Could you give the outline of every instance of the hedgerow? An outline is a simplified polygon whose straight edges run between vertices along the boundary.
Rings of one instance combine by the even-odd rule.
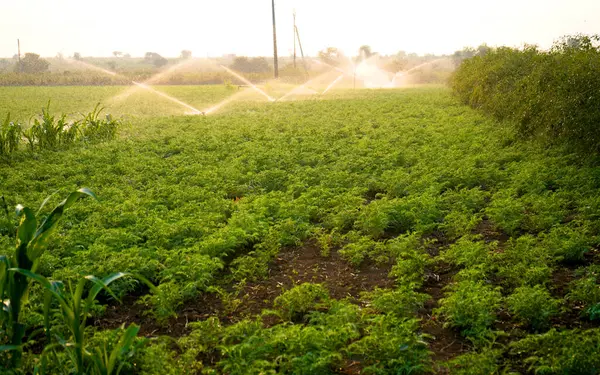
[[[522,49],[503,47],[488,49],[485,53],[463,61],[451,78],[451,86],[461,101],[491,114],[500,120],[509,120],[516,132],[522,137],[538,137],[549,142],[563,141],[587,152],[591,151],[596,152],[600,151],[600,131],[597,125],[600,121],[600,96],[597,89],[600,85],[600,35],[576,35],[565,37],[555,43],[549,51],[543,51],[534,46],[527,46]]]

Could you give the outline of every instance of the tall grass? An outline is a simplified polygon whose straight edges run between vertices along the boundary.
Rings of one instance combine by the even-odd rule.
[[[103,109],[99,104],[90,112],[86,114],[79,120],[69,121],[64,113],[59,116],[50,114],[50,101],[47,106],[43,108],[40,117],[34,118],[31,125],[25,130],[19,123],[10,122],[10,113],[0,127],[0,156],[9,157],[17,151],[21,143],[26,143],[30,151],[46,149],[53,150],[65,147],[79,141],[87,143],[105,141],[115,138],[122,123],[108,114],[102,119],[100,115]]]
[[[465,60],[456,71],[451,80],[452,89],[464,103],[483,110],[502,120],[510,120],[514,125],[515,132],[524,137],[537,137],[549,142],[566,142],[586,151],[600,152],[600,91],[600,36],[575,35],[561,39],[548,51],[542,51],[532,45],[521,49],[503,47],[491,49],[484,54]]]

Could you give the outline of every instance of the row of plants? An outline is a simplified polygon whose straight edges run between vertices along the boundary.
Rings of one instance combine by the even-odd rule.
[[[452,373],[486,373],[552,366],[548,373],[569,373],[566,359],[583,355],[595,343],[598,280],[596,270],[600,212],[598,160],[516,141],[516,137],[486,117],[458,103],[446,90],[429,88],[403,91],[372,91],[339,93],[333,100],[281,103],[275,106],[243,102],[225,116],[145,119],[132,125],[136,140],[123,139],[55,154],[51,160],[22,160],[16,168],[0,169],[0,186],[9,206],[18,201],[42,202],[48,191],[88,181],[106,200],[71,207],[64,230],[49,243],[36,272],[45,277],[76,285],[82,276],[93,274],[103,279],[117,270],[143,276],[159,286],[152,294],[131,278],[117,280],[110,286],[116,297],[142,295],[135,304],[155,324],[168,326],[178,314],[182,320],[197,299],[211,294],[231,309],[244,301],[235,301],[228,288],[269,278],[272,273],[271,261],[284,251],[310,242],[319,244],[323,259],[339,255],[359,269],[365,265],[389,266],[394,288],[371,291],[358,300],[335,300],[326,285],[304,284],[280,294],[263,314],[191,323],[184,335],[150,340],[130,357],[131,372],[144,374],[177,373],[276,373],[333,373],[354,369],[381,374],[434,373],[439,366],[448,366]],[[445,362],[434,363],[437,338],[426,335],[428,325],[439,321],[463,337],[466,354]],[[43,327],[43,291],[32,288],[25,316],[34,327]],[[437,272],[447,264],[453,274],[441,301],[426,294]],[[0,252],[9,247],[11,228],[0,222]],[[577,339],[590,341],[588,349],[567,347]],[[89,326],[90,337],[107,337],[111,334]],[[595,364],[589,359],[581,368],[593,374]],[[561,272],[570,275],[564,284],[554,280]],[[432,302],[438,306],[433,319],[427,315]],[[554,352],[558,363],[543,355]],[[28,355],[35,361],[38,356],[32,349]],[[102,308],[93,308],[101,320]]]
[[[0,157],[8,158],[24,146],[32,152],[38,150],[57,150],[78,142],[91,143],[114,139],[121,124],[120,120],[114,119],[108,113],[103,119],[100,114],[103,110],[99,104],[90,112],[82,116],[81,120],[68,120],[66,114],[58,116],[50,114],[50,101],[47,106],[43,108],[40,116],[34,119],[28,127],[24,127],[20,122],[11,121],[10,112],[0,126]]]
[[[224,71],[192,71],[184,69],[167,74],[159,74],[160,71],[145,69],[147,70],[130,70],[120,71],[115,76],[92,70],[76,70],[60,72],[28,73],[0,72],[0,86],[76,86],[81,85],[85,86],[94,85],[100,86],[115,85],[131,85],[131,81],[142,82],[150,80],[151,84],[164,85],[204,85],[223,84],[230,81],[243,86],[244,82]],[[304,69],[296,69],[291,67],[280,70],[280,76],[282,82],[299,84],[305,82],[308,76]],[[241,74],[248,80],[255,83],[267,81],[273,78],[272,70],[264,73],[250,72]],[[310,72],[316,76],[318,72]],[[159,75],[159,78],[154,77]]]
[[[597,88],[600,84],[600,36],[575,35],[562,38],[549,51],[543,51],[534,46],[527,46],[522,49],[504,47],[492,48],[477,56],[464,60],[455,72],[451,80],[451,86],[461,101],[475,108],[479,108],[501,120],[509,120],[517,134],[523,137],[538,137],[549,142],[566,142],[586,152],[599,152],[600,136],[597,125],[600,120],[600,97],[597,93]]]
[[[100,375],[117,374],[126,366],[131,366],[127,359],[132,356],[138,344],[136,337],[139,327],[133,324],[126,328],[122,326],[104,337],[98,338],[86,328],[89,318],[98,305],[98,295],[103,292],[116,298],[109,286],[113,282],[129,275],[122,273],[114,273],[101,279],[91,275],[79,278],[75,284],[65,284],[60,281],[50,280],[36,272],[50,239],[68,208],[84,197],[98,198],[89,189],[83,188],[71,193],[49,213],[43,213],[45,201],[36,213],[30,208],[20,205],[16,206],[16,216],[19,222],[11,236],[16,241],[14,254],[0,256],[0,301],[2,305],[0,311],[0,368],[4,374],[34,373],[39,374],[95,374]],[[27,316],[29,310],[24,307],[29,303],[35,306],[29,307],[42,311],[43,321],[40,327]],[[44,296],[41,300],[29,297],[34,284],[38,285],[37,291]],[[41,349],[31,349],[36,346]]]

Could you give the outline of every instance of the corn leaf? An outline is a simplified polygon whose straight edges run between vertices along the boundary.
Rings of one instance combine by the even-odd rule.
[[[89,196],[96,200],[98,199],[95,194],[87,188],[82,188],[74,192],[73,192],[55,208],[37,230],[28,250],[28,256],[32,259],[37,259],[44,251],[51,235],[66,209],[73,205],[79,198]]]
[[[35,215],[32,210],[27,207],[23,207],[22,205],[18,205],[16,209],[16,215],[21,217],[17,231],[16,252],[16,261],[18,266],[28,268],[31,266],[26,264],[28,259],[31,263],[35,259],[29,258],[24,258],[30,256],[27,253],[28,245],[34,237],[36,231],[37,221]]]

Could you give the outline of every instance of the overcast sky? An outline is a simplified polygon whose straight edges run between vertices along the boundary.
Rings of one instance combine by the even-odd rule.
[[[353,55],[360,45],[369,44],[375,52],[393,54],[400,50],[419,53],[450,53],[465,46],[475,46],[480,44],[520,46],[524,43],[537,44],[546,49],[560,35],[579,33],[600,33],[600,0],[358,0],[276,0],[278,47],[281,55],[289,55],[293,47],[292,10],[296,9],[299,30],[305,52],[312,55],[329,45],[338,47]],[[219,56],[226,53],[241,55],[271,55],[272,49],[271,0],[172,0],[166,1],[144,0],[0,0],[0,56],[7,57],[16,54],[16,39],[21,38],[22,53],[33,52],[46,56],[55,56],[59,51],[67,57],[78,51],[84,56],[106,56],[117,50],[139,57],[149,50],[167,56],[178,56],[183,48],[192,50],[194,56]]]

